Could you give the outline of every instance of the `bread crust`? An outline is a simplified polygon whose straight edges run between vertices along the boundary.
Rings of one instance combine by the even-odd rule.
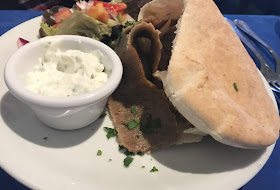
[[[167,73],[158,73],[163,83],[166,94],[178,111],[196,127],[203,132],[209,134],[219,142],[236,147],[252,149],[263,148],[273,144],[279,136],[280,121],[277,108],[275,108],[272,100],[269,96],[256,66],[237,36],[231,28],[212,0],[188,0],[184,12],[179,23],[176,38],[173,45],[173,50]],[[237,85],[238,89],[234,88],[234,83]]]

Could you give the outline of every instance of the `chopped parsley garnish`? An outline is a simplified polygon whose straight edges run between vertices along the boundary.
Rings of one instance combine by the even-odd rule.
[[[141,166],[141,168],[145,168],[145,166]]]
[[[135,22],[131,21],[127,21],[125,24],[125,26],[126,28],[130,26],[132,26],[132,29],[135,25]]]
[[[239,91],[238,87],[236,83],[233,83],[234,88],[236,91],[237,93]]]
[[[137,155],[142,156],[145,154],[142,152],[138,152]]]
[[[139,124],[140,124],[140,120],[137,118],[136,118],[132,121],[134,121]]]
[[[123,123],[123,125],[124,125],[130,130],[139,126],[140,121],[137,117],[136,119],[134,119],[131,121],[127,123]]]
[[[116,129],[108,128],[109,127],[104,127],[105,132],[108,134],[106,135],[107,139],[110,139],[112,137],[113,137],[117,136],[117,132]]]
[[[139,124],[138,123],[134,121],[129,121],[131,122],[128,122],[126,126],[127,126],[128,129],[132,129],[138,126]]]
[[[131,113],[135,115],[137,114],[137,111],[135,106],[132,106],[131,109]]]
[[[148,134],[151,134],[155,132],[155,130],[161,127],[161,122],[159,118],[154,118],[153,119],[151,114],[146,114],[146,123],[140,126],[141,131]]]
[[[123,153],[127,156],[135,156],[135,153],[129,151],[128,149],[121,145],[119,145],[119,150],[124,150],[124,152]],[[137,155],[142,156],[145,154],[142,152],[137,152]]]
[[[134,159],[133,157],[129,156],[127,156],[123,161],[125,166],[127,167],[131,164]]]
[[[127,150],[123,153],[127,156],[134,156],[135,154],[134,153]]]
[[[158,170],[155,166],[149,171],[152,172],[157,172]]]
[[[97,153],[98,156],[101,156],[102,155],[102,151],[100,150],[98,150]]]

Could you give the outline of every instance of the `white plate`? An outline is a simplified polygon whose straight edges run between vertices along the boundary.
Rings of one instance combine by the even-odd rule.
[[[220,190],[238,189],[248,182],[265,164],[272,152],[274,145],[262,150],[244,150],[230,147],[216,142],[210,138],[206,138],[203,142],[172,147],[156,151],[150,155],[136,156],[129,168],[123,167],[123,160],[126,156],[118,151],[118,145],[114,137],[107,140],[103,127],[112,127],[112,123],[108,117],[99,120],[94,124],[80,130],[72,131],[58,131],[43,125],[37,120],[31,110],[12,96],[8,91],[3,80],[3,66],[10,55],[17,49],[16,42],[19,37],[29,40],[36,40],[41,17],[37,17],[14,28],[0,38],[0,62],[1,66],[0,75],[0,94],[1,102],[0,107],[1,111],[0,124],[0,161],[1,167],[18,180],[29,187],[36,189],[65,189],[69,190],[76,189],[158,189],[207,189]],[[158,168],[159,172],[149,172],[154,165]],[[102,157],[95,155],[99,149],[103,151]],[[271,96],[274,96],[267,86]]]

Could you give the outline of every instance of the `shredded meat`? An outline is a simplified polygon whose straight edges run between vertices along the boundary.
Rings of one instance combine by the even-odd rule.
[[[123,33],[122,39],[119,46],[115,50],[123,63],[124,71],[122,80],[119,86],[109,99],[108,103],[113,122],[118,132],[118,137],[119,143],[127,148],[130,152],[147,152],[155,149],[185,142],[196,142],[201,140],[201,136],[190,134],[184,134],[183,130],[187,128],[194,127],[188,122],[180,122],[183,120],[177,120],[178,117],[171,108],[170,103],[163,91],[154,84],[152,80],[147,78],[154,78],[149,75],[157,69],[160,58],[162,45],[159,39],[159,33],[152,24],[142,22],[132,28],[126,29]],[[151,133],[144,130],[147,125],[149,119],[152,120],[159,121],[158,125],[153,129]],[[125,124],[137,118],[140,120],[139,126],[129,130]],[[136,106],[137,113],[135,116],[131,111],[131,107]],[[142,48],[141,43],[150,48]],[[147,59],[143,58],[143,56],[151,56]]]

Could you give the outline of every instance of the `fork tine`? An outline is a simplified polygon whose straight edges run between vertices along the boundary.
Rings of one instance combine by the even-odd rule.
[[[271,85],[270,86],[271,90],[276,92],[280,92],[280,90],[277,89]]]
[[[271,54],[273,57],[276,63],[276,72],[280,74],[280,59],[279,57],[274,50],[259,37],[255,34],[253,30],[247,25],[247,23],[241,20],[235,19],[234,22],[235,23],[237,27],[250,36],[256,41],[263,45]]]
[[[280,82],[278,81],[274,81],[274,82],[280,89]]]
[[[276,92],[280,92],[280,82],[279,74],[278,74],[268,66],[263,58],[259,52],[255,49],[253,45],[251,45],[250,41],[248,41],[246,36],[238,29],[234,22],[226,18],[225,18],[230,25],[234,31],[238,36],[243,43],[244,44],[254,53],[261,66],[260,69],[261,72],[269,83],[272,90]],[[277,82],[278,80],[279,82]]]
[[[279,87],[274,83],[270,81],[269,83],[271,87],[272,90],[278,92],[280,92],[280,87]]]

